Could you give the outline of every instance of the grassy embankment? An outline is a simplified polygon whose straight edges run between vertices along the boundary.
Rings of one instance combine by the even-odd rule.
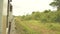
[[[16,20],[15,19],[16,27],[17,34],[60,34],[60,24],[58,23],[41,23],[40,21],[32,20],[26,21],[22,21],[18,18],[15,18]]]

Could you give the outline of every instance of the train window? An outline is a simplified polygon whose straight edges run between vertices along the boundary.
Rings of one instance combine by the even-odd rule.
[[[12,2],[12,0],[8,0],[11,2]]]
[[[10,10],[12,13],[12,5],[10,3]]]

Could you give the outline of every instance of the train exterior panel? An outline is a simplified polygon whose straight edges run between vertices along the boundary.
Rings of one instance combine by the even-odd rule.
[[[16,34],[15,27],[14,18],[12,14],[12,7],[13,7],[11,3],[9,3],[13,1],[11,0],[0,0],[0,34]]]
[[[8,0],[0,0],[0,34],[6,34],[6,28],[7,16],[7,4]]]

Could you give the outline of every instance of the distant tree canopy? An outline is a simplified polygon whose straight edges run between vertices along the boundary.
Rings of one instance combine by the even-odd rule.
[[[42,12],[32,12],[32,14],[30,15],[24,15],[26,16],[22,15],[24,16],[19,16],[20,20],[22,21],[25,20],[23,21],[28,20],[37,20],[45,23],[46,22],[55,22],[53,23],[58,22],[60,22],[60,11],[56,11],[46,10]]]
[[[45,10],[44,13],[48,13],[52,10]]]
[[[60,0],[54,0],[54,1],[50,3],[50,5],[57,8],[57,10],[60,10]]]

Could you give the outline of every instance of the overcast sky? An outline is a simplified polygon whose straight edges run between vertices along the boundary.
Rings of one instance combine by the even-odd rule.
[[[53,1],[51,0],[13,0],[12,4],[13,6],[13,15],[17,15],[15,16],[22,15],[30,14],[34,11],[41,11],[41,12],[47,9],[51,9],[51,10],[55,9],[48,5]]]

